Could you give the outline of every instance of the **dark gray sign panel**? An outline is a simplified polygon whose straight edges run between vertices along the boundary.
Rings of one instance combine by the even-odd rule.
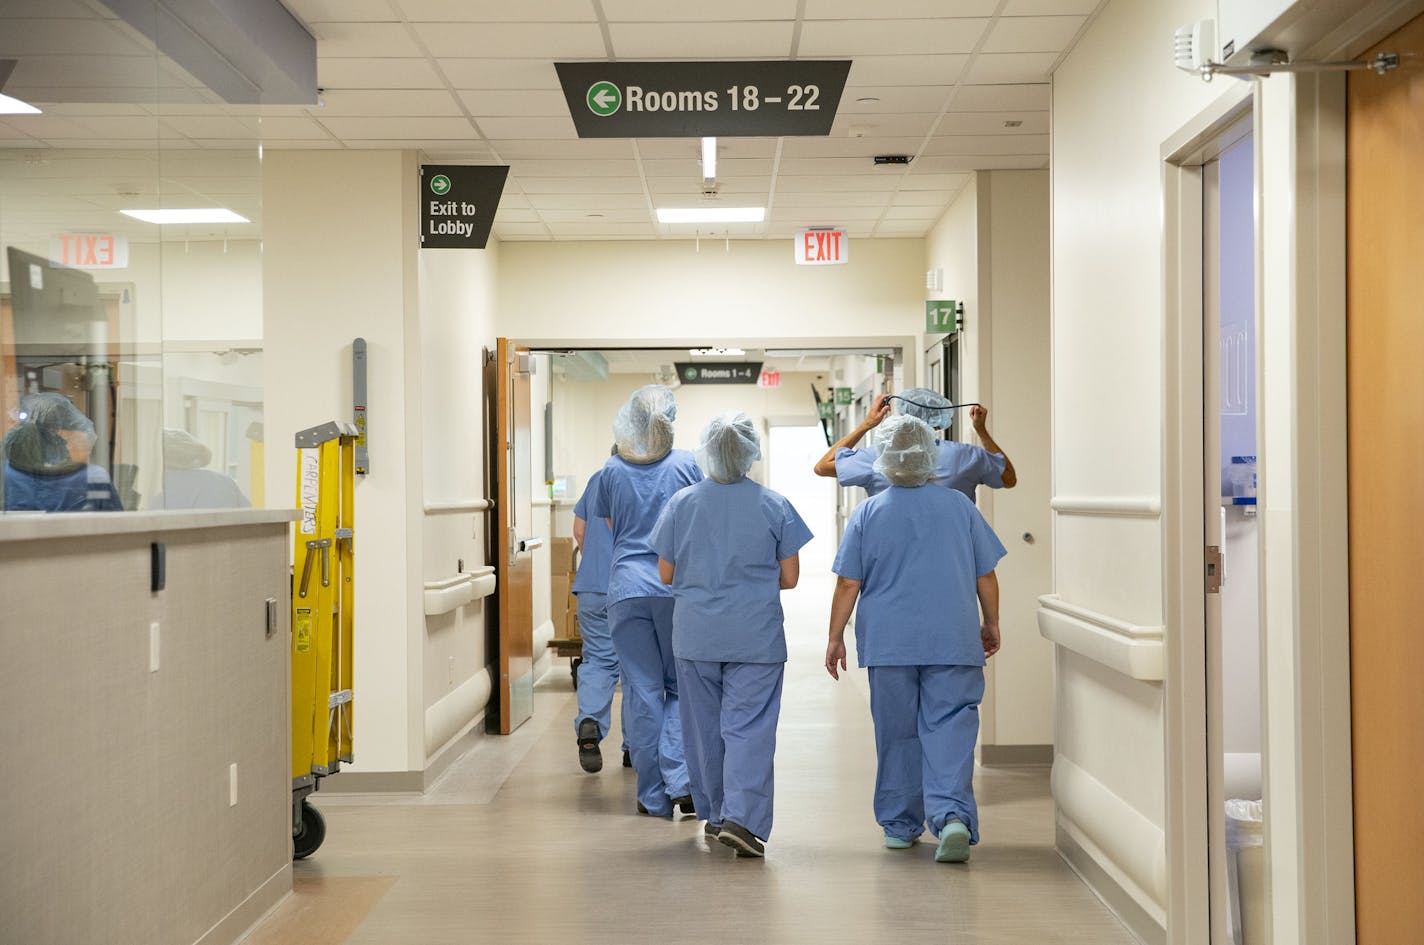
[[[422,165],[420,186],[421,208],[421,248],[485,248],[509,170],[509,166]]]
[[[717,62],[588,62],[555,64],[572,118],[581,138],[743,136],[805,136],[830,134],[851,63],[847,60],[776,60]]]
[[[685,385],[708,384],[756,384],[760,378],[763,362],[710,362],[704,363],[676,362],[675,367],[679,378]]]

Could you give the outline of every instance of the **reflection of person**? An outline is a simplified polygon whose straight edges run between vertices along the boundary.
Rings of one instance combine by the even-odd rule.
[[[164,490],[154,501],[155,508],[184,509],[246,508],[251,504],[232,478],[218,471],[204,468],[211,460],[212,454],[209,448],[186,431],[179,429],[165,428],[163,432],[164,470]]]
[[[917,417],[936,430],[948,429],[955,409],[947,398],[927,388],[910,388],[897,395],[880,395],[874,401],[864,421],[827,451],[814,467],[817,476],[836,477],[841,486],[862,486],[872,496],[888,488],[889,482],[872,468],[875,458],[873,451],[855,448],[862,438],[891,414],[892,404],[896,413]],[[938,456],[932,481],[938,485],[959,490],[974,501],[976,487],[981,484],[994,488],[1013,488],[1017,481],[1015,468],[987,430],[987,409],[973,404],[970,408],[971,422],[984,447],[942,439],[937,444]]]
[[[661,579],[673,587],[673,647],[677,662],[682,728],[695,808],[706,820],[705,832],[744,856],[762,856],[773,825],[773,761],[787,651],[779,591],[795,587],[799,576],[799,549],[811,539],[811,533],[789,500],[745,477],[755,461],[761,458],[758,432],[746,413],[720,415],[706,427],[698,455],[710,477],[673,495],[652,533]]]
[[[890,482],[890,488],[864,501],[852,515],[832,569],[839,575],[834,593],[825,666],[834,679],[846,666],[845,625],[859,597],[855,629],[858,665],[868,668],[872,721],[878,753],[874,811],[890,849],[910,848],[928,824],[939,840],[936,861],[965,862],[979,834],[972,778],[985,661],[999,649],[997,561],[1007,552],[974,505],[954,490],[924,487],[934,473],[937,454],[932,428],[915,417],[897,416],[881,424],[874,438],[879,455],[874,468]]]
[[[602,770],[603,761],[599,745],[611,727],[611,708],[620,672],[608,621],[607,596],[612,534],[606,519],[591,515],[589,507],[602,475],[601,469],[592,476],[574,508],[573,534],[581,552],[579,564],[571,590],[577,595],[579,632],[582,639],[581,663],[578,670],[576,732],[580,763],[584,770],[592,773]],[[627,716],[624,712],[622,719],[626,732]]]
[[[106,470],[88,461],[96,439],[94,425],[63,395],[56,393],[35,393],[22,397],[19,412],[19,423],[6,434],[3,443],[5,509],[13,511],[75,512],[80,511],[122,511],[122,504]]]
[[[683,753],[676,670],[672,649],[673,597],[659,578],[656,554],[649,545],[653,527],[668,499],[679,490],[704,478],[691,452],[672,449],[676,405],[670,388],[649,384],[635,391],[616,416],[613,427],[617,453],[607,461],[588,511],[591,516],[608,520],[613,540],[608,593],[608,609],[612,637],[624,685],[622,703],[629,751],[636,777],[639,811],[669,818],[675,805],[687,814],[695,813]]]

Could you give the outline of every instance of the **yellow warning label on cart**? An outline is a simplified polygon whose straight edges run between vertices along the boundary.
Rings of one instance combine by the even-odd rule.
[[[294,638],[295,642],[295,653],[308,653],[312,650],[313,611],[309,609],[298,609],[295,614]]]

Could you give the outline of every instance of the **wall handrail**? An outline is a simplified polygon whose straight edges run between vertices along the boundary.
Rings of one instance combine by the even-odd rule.
[[[444,502],[426,502],[423,506],[424,512],[429,515],[442,514],[452,514],[490,511],[493,507],[493,500],[486,498],[465,498]]]
[[[1053,511],[1066,515],[1089,515],[1115,517],[1159,518],[1161,514],[1161,501],[1159,497],[1100,497],[1078,496],[1055,496],[1050,504]]]
[[[1160,626],[1141,626],[1068,603],[1055,595],[1046,595],[1039,598],[1040,605],[1037,615],[1041,635],[1056,644],[1132,678],[1144,681],[1163,681],[1165,672],[1164,628]]]

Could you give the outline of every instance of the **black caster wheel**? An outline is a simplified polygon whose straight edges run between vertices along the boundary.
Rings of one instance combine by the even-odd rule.
[[[570,668],[573,685],[576,691],[578,687],[579,669],[581,665],[582,661],[581,657],[574,657],[571,661]]]
[[[324,819],[320,812],[304,799],[301,804],[301,819],[293,836],[294,848],[293,860],[300,860],[309,856],[319,848],[324,840],[326,829]]]

